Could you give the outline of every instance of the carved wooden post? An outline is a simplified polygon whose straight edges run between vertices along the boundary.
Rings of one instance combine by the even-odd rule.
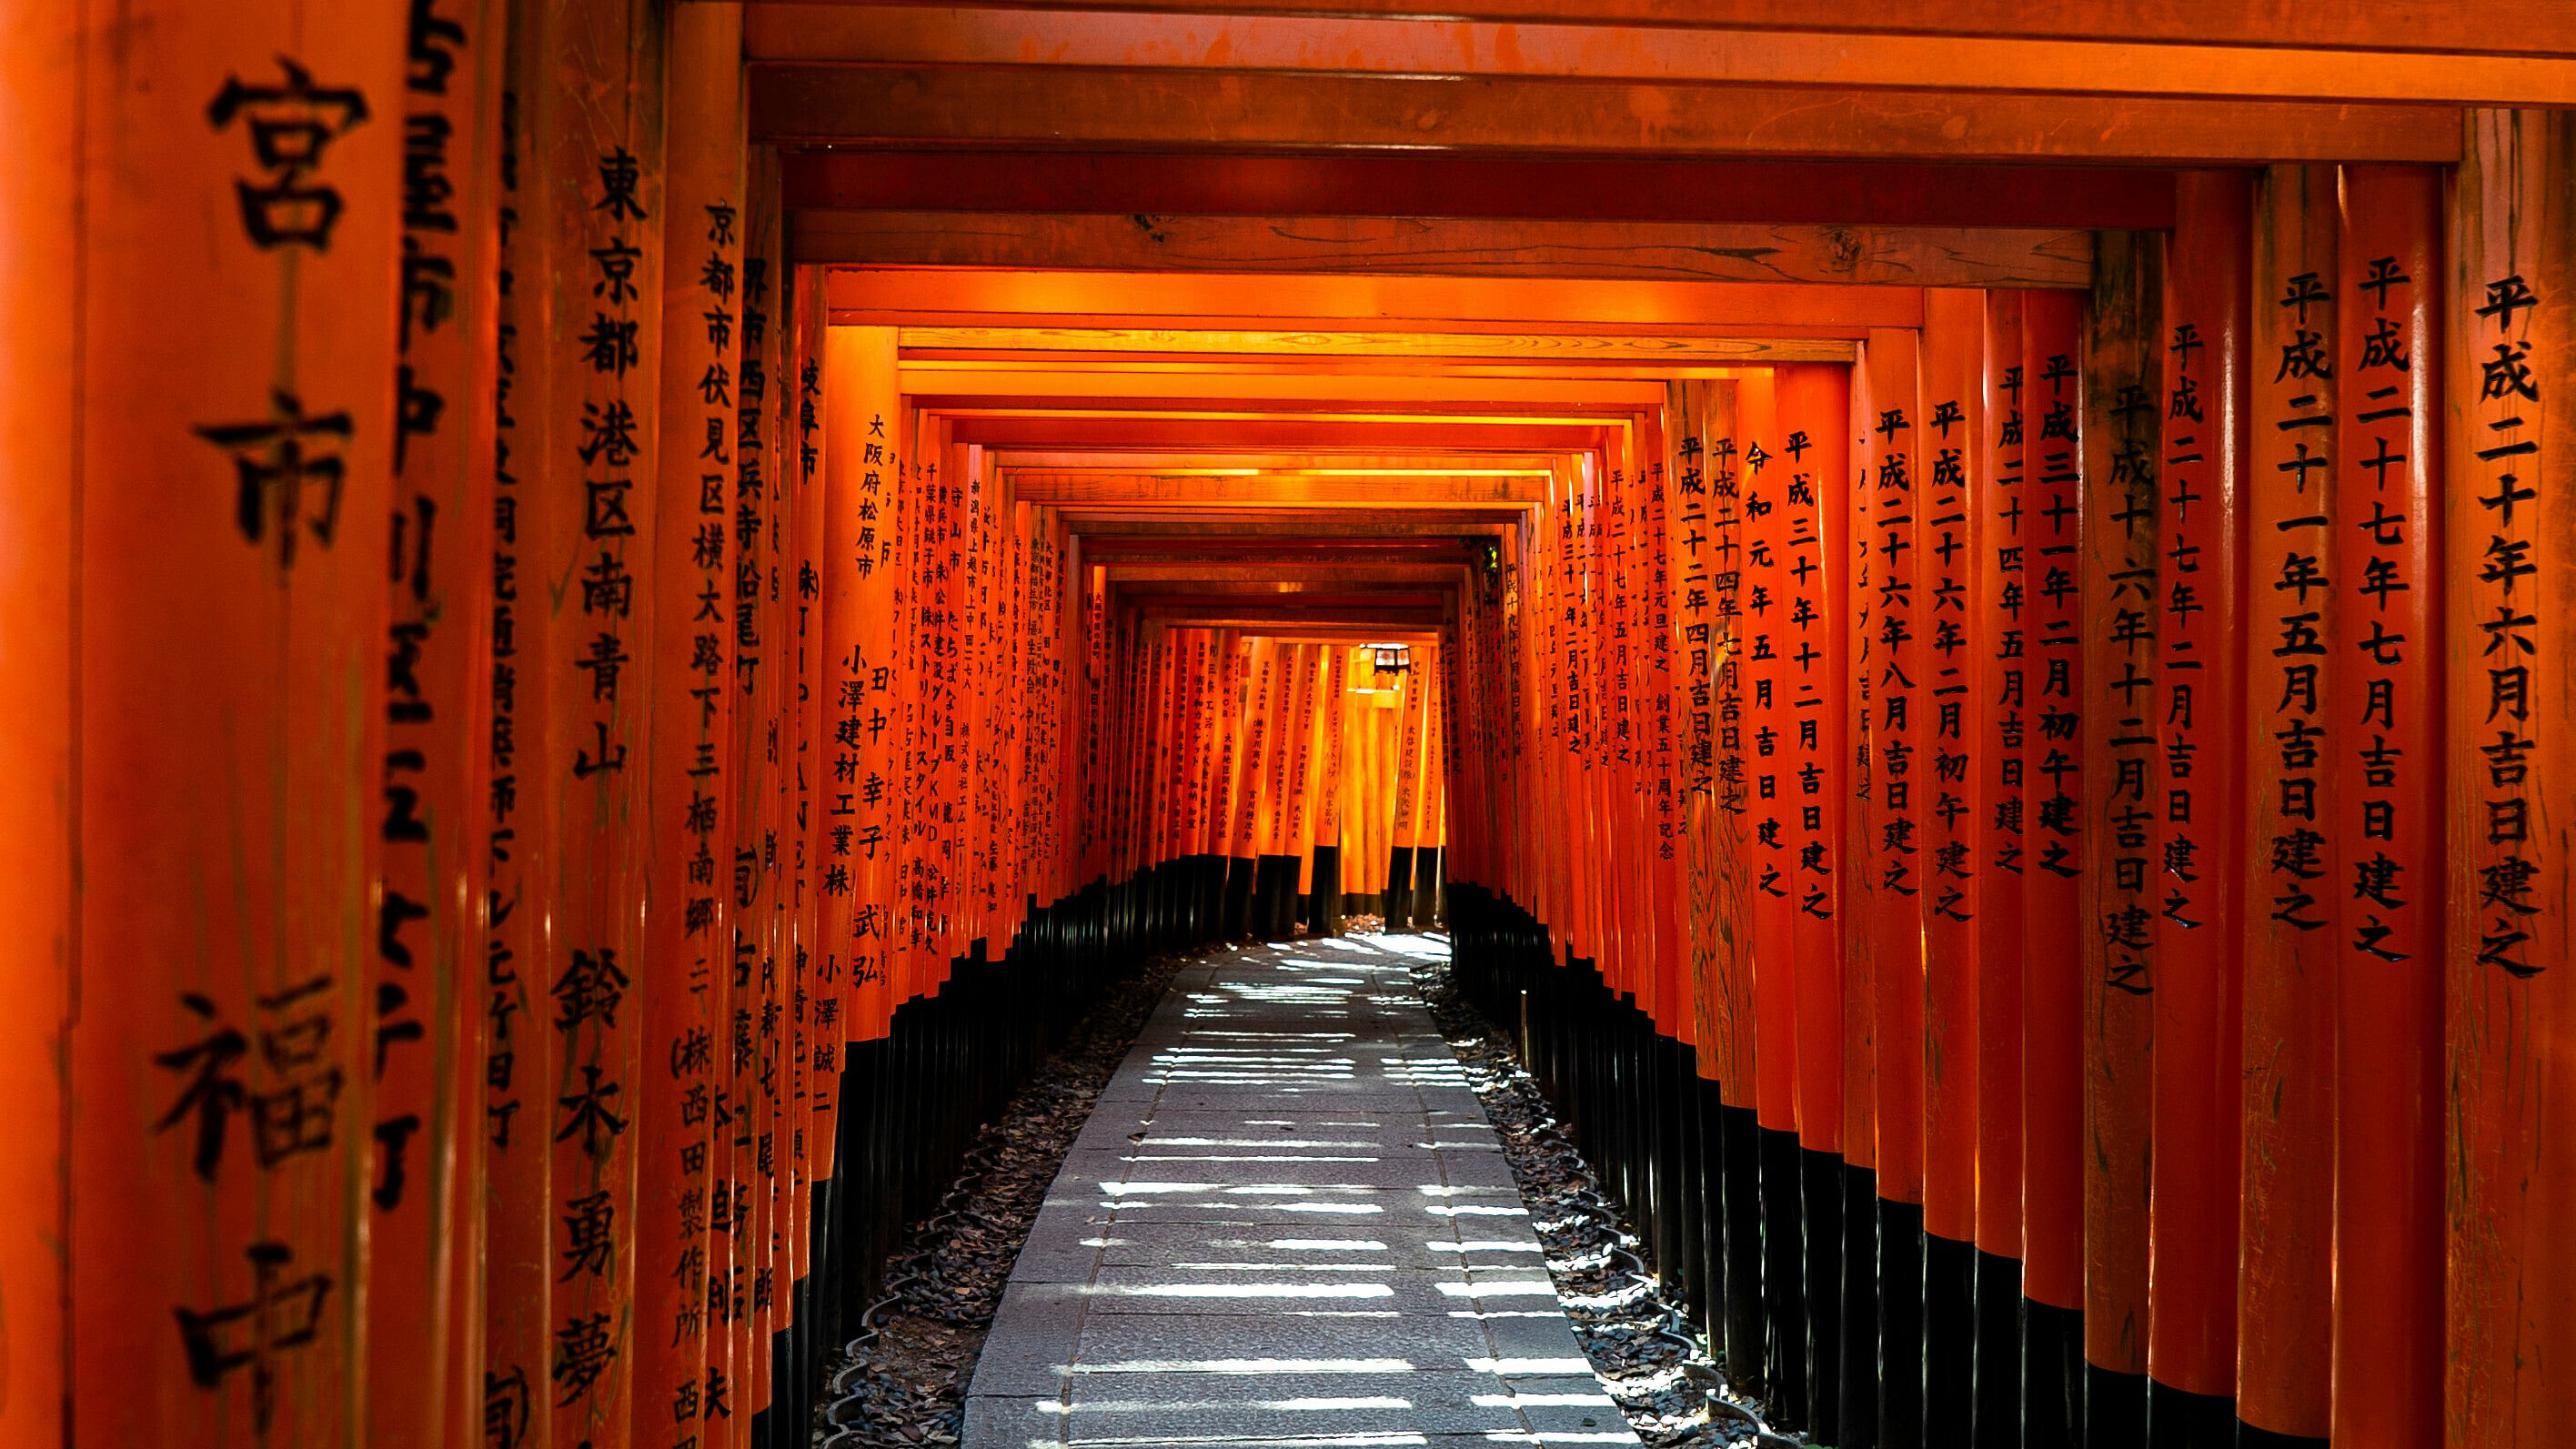
[[[2025,854],[2022,882],[2022,1080],[2023,1416],[2025,1449],[2068,1449],[2081,1441],[2085,1354],[2082,1316],[2086,1301],[2085,1010],[2089,953],[2080,946],[2096,929],[2083,912],[2087,879],[2098,871],[2090,845],[2099,828],[2088,808],[2088,660],[2082,632],[2087,620],[2087,530],[2101,540],[2100,493],[2088,485],[2089,470],[2110,461],[2091,452],[2097,418],[2082,338],[2083,297],[2070,292],[2032,292],[2023,297],[2022,344],[2025,491],[2024,632],[2027,654],[2023,785]]]
[[[2436,644],[2447,599],[2441,564],[2442,417],[2436,359],[2444,336],[2442,175],[2428,167],[2345,167],[2339,332],[2342,392],[2327,573],[2334,582],[2341,661],[2328,669],[2336,719],[2330,739],[2339,889],[2334,891],[2339,1023],[2335,1154],[2334,1441],[2363,1448],[2432,1443],[2440,1429],[2442,1356],[2443,914],[2434,901],[2447,831],[2440,755],[2445,689],[2468,668],[2446,670]],[[2480,399],[2528,401],[2538,382],[2482,368]]]
[[[2334,1102],[2333,853],[2325,778],[2345,716],[2333,707],[2325,681],[2347,667],[2332,652],[2338,605],[2328,584],[2338,392],[2350,371],[2338,364],[2337,176],[2332,167],[2270,168],[2258,193],[2253,239],[2252,430],[2245,490],[2250,624],[2244,718],[2252,879],[2244,911],[2245,1042],[2237,1416],[2272,1434],[2323,1438],[2329,1400]]]
[[[2569,565],[2568,430],[2553,411],[2576,368],[2576,219],[2569,210],[2576,127],[2564,112],[2472,111],[2454,205],[2446,362],[2445,642],[2453,670],[2446,720],[2447,787],[2455,801],[2448,837],[2446,1265],[2448,1294],[2445,1441],[2456,1449],[2539,1444],[2576,1417],[2576,1381],[2559,1346],[2576,1341],[2576,1273],[2570,1270],[2562,1186],[2576,1179],[2576,1147],[2550,1117],[2576,1074],[2576,983],[2569,964],[2568,855],[2547,802],[2564,796],[2569,729],[2563,584]]]
[[[2083,1312],[2087,1387],[2081,1403],[2087,1446],[2143,1444],[2148,1316],[2146,1203],[2150,1137],[2151,997],[2158,901],[2152,843],[2161,798],[2152,722],[2158,707],[2159,428],[2165,406],[2160,328],[2161,250],[2135,233],[2103,233],[2097,237],[2096,278],[2082,341],[2084,440],[2081,602],[2082,795],[2088,813],[2079,897],[2084,1105]]]

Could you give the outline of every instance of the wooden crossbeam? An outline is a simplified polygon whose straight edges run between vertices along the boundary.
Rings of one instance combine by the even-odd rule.
[[[2141,47],[2111,27],[2084,37],[1892,34],[1815,29],[1813,16],[1763,28],[1583,23],[1349,15],[1143,14],[1124,9],[770,3],[755,8],[746,29],[746,50],[754,59],[903,66],[1171,67],[1243,71],[1540,77],[1695,84],[1916,89],[1930,82],[1954,91],[2443,102],[2501,106],[2563,106],[2576,102],[2576,68],[2555,57],[2446,53],[2429,47],[2473,34],[2416,35],[2407,54],[2334,45],[2282,49],[2187,41]],[[2496,22],[2481,15],[2475,29],[2488,32]]]
[[[1910,287],[1574,279],[1031,270],[832,267],[825,275],[827,305],[835,325],[1030,325],[1258,330],[1310,325],[1329,330],[1369,329],[1506,333],[1534,330],[1618,334],[1860,338],[1871,328],[1920,326],[1921,291]]]
[[[1011,214],[950,211],[800,210],[791,216],[791,247],[798,261],[876,265],[1258,271],[1983,287],[2082,287],[2090,284],[2090,237],[2080,231],[1497,219],[1210,216],[1116,216],[1082,213]]]
[[[2007,160],[2071,159],[2243,163],[2307,160],[2456,162],[2464,134],[2456,105],[1991,94],[1785,86],[1732,87],[1500,77],[1441,79],[1203,71],[1020,67],[960,68],[761,64],[750,69],[753,138],[782,145],[958,143],[1147,149],[1476,149],[1564,154],[1742,155]]]
[[[1067,416],[960,416],[955,423],[955,441],[998,447],[1272,447],[1305,449],[1339,447],[1372,450],[1417,446],[1433,450],[1483,445],[1502,450],[1581,449],[1599,445],[1600,427],[1502,422],[1479,424],[1445,420],[1431,423],[1318,420]]]
[[[884,150],[792,152],[783,159],[784,204],[790,208],[1236,215],[1507,217],[1645,221],[2058,228],[2165,229],[2173,224],[2173,173],[2142,166],[1911,164],[1862,161],[1566,158],[1456,154],[1242,155]]]
[[[1699,0],[1444,0],[1437,13],[1470,21],[1670,25],[1726,29],[1806,29],[1856,35],[1879,33],[2098,40],[2110,36],[2141,44],[2216,44],[2516,55],[2576,55],[2576,13],[2559,0],[2392,0],[2378,4],[2304,4],[2281,0],[2091,0],[2079,6],[2060,0],[1860,0],[1829,7],[1802,0],[1732,0],[1720,7]],[[1417,0],[1226,0],[1225,11],[1234,15],[1419,16],[1427,8]],[[1185,16],[1210,9],[1208,0],[1121,0],[1121,10]],[[775,0],[755,0],[746,30],[760,32]],[[1031,0],[1030,11],[1085,10],[1097,6],[1054,0]]]
[[[1149,508],[1297,507],[1315,509],[1405,509],[1421,507],[1518,510],[1545,498],[1546,479],[1521,476],[1372,478],[1284,475],[1229,477],[1046,473],[1010,474],[1014,496],[1022,501],[1065,507],[1127,506]]]
[[[932,358],[1042,355],[1049,360],[1103,356],[1467,359],[1495,359],[1572,364],[1707,366],[1809,361],[1852,361],[1854,344],[1840,339],[1771,339],[1545,333],[1333,332],[1310,330],[1184,330],[1180,329],[908,326],[897,329],[898,345],[907,363]]]

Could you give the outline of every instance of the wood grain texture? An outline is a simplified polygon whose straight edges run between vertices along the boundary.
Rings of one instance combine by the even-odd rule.
[[[1868,91],[1786,86],[1730,88],[1721,95],[1702,86],[1487,77],[1445,80],[1200,71],[1014,68],[967,69],[760,63],[751,69],[753,138],[783,145],[938,142],[1075,147],[1210,147],[1241,151],[1382,147],[1514,150],[1558,154],[1720,154],[1957,160],[2066,159],[2179,162],[2338,159],[2446,162],[2459,158],[2457,108],[2422,104],[1947,94],[1936,90]]]
[[[952,354],[1143,355],[1322,358],[1493,359],[1577,364],[1712,365],[1851,360],[1853,345],[1838,339],[1771,339],[1605,334],[1173,330],[1134,328],[927,326],[900,327],[897,339],[908,359]]]
[[[1418,218],[1166,216],[804,210],[792,218],[796,260],[840,264],[1251,272],[1346,273],[1941,286],[2085,286],[2089,277],[2089,237],[2079,231]]]
[[[1727,28],[1342,15],[1142,14],[1102,9],[825,4],[760,6],[747,35],[747,53],[761,60],[879,65],[1137,67],[1342,74],[1516,76],[1735,86],[1918,88],[1930,77],[1954,91],[2411,101],[2544,106],[2576,102],[2576,66],[2557,58],[2465,54],[2428,48],[2400,54],[2343,47],[2252,47],[2186,41],[2143,47],[2113,29],[2083,39],[1871,33],[1789,27]]]
[[[1467,0],[1442,7],[1442,14],[1475,20],[1616,22],[1730,28],[1794,27],[1845,33],[1888,32],[2095,39],[2112,35],[2141,45],[2177,42],[2539,55],[2576,55],[2576,18],[2552,0],[2399,0],[2375,6],[2322,6],[2279,0],[2097,0],[2077,12],[2056,0],[1875,0],[1824,10],[1802,0],[1732,0],[1720,7],[1697,0]],[[1412,15],[1421,13],[1420,0],[1227,0],[1228,14]],[[1126,0],[1125,9],[1163,14],[1205,11],[1209,0]],[[1027,9],[1086,9],[1086,4],[1043,0]]]

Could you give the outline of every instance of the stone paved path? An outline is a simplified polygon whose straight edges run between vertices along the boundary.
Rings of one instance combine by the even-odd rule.
[[[1016,1266],[969,1391],[966,1449],[1036,1449],[1040,1446],[1427,1446],[1638,1443],[1581,1354],[1490,1126],[1409,981],[1407,960],[1446,949],[1429,937],[1362,937],[1238,951],[1183,969],[1069,1154]]]

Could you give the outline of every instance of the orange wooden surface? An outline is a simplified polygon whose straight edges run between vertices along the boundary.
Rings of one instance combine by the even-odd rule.
[[[0,314],[10,318],[0,362],[0,476],[55,480],[54,487],[0,487],[0,617],[20,622],[0,635],[0,695],[18,702],[11,728],[0,742],[0,817],[12,825],[0,842],[0,986],[17,1005],[0,1031],[0,1087],[26,1116],[0,1169],[0,1301],[13,1305],[0,1349],[0,1438],[32,1444],[63,1443],[71,1376],[66,1260],[59,1249],[69,1230],[67,1092],[59,1067],[70,1049],[78,908],[72,890],[76,848],[76,500],[85,483],[76,434],[62,425],[76,400],[78,292],[64,284],[82,250],[78,214],[69,203],[81,190],[79,109],[72,89],[51,84],[78,64],[78,12],[21,7],[0,18],[0,123],[19,139],[12,165],[0,171],[0,214],[14,219],[0,250]]]
[[[667,1405],[692,1405],[699,1420],[708,1383],[743,1384],[746,1362],[724,1288],[746,1239],[733,1223],[734,1183],[748,1165],[730,1152],[731,1116],[748,1110],[738,1076],[730,1082],[716,1062],[736,1015],[751,1008],[742,939],[756,927],[733,888],[737,847],[758,837],[746,806],[745,762],[732,747],[737,714],[751,714],[736,685],[735,572],[754,543],[731,526],[739,443],[735,413],[748,207],[739,123],[740,73],[723,59],[739,49],[741,13],[737,6],[698,3],[674,11],[669,105],[673,134],[660,212],[662,368],[658,414],[663,420],[649,572],[634,584],[650,615],[648,749],[639,752],[649,855],[644,956],[619,976],[639,979],[641,1077],[633,1108],[637,1195],[614,1209],[630,1252],[600,1263],[635,1292],[629,1391],[653,1434]],[[620,979],[565,975],[558,1021],[606,1007],[627,989]],[[565,1209],[566,1279],[581,1282],[567,1255],[600,1226]],[[687,1089],[702,1084],[713,1101],[693,1106]],[[615,462],[614,444],[602,447],[591,467]]]
[[[2165,769],[2149,792],[2157,807],[2155,1029],[2153,1081],[2155,1144],[2151,1173],[2149,1372],[2156,1383],[2207,1396],[2233,1393],[2235,1369],[2236,1199],[2240,1168],[2244,740],[2230,728],[2243,699],[2244,583],[2251,188],[2239,173],[2192,173],[2180,182],[2177,228],[2167,257],[2165,306],[2166,398],[2159,547],[2164,563],[2157,612],[2160,681],[2151,722]]]
[[[2075,913],[2081,935],[2083,1130],[2083,1306],[2087,1361],[2101,1369],[2141,1376],[2147,1368],[2147,1179],[2151,1144],[2150,1077],[2157,890],[2151,844],[2160,796],[2152,725],[2158,677],[2158,542],[2164,342],[2158,323],[2162,252],[2151,239],[2122,238],[2106,243],[2082,337],[2084,473],[2080,636],[2086,853]]]
[[[43,628],[31,666],[59,641],[76,681],[76,776],[40,779],[47,807],[10,825],[46,851],[45,815],[75,811],[73,957],[11,955],[12,977],[35,972],[26,1026],[40,1041],[59,1020],[44,983],[58,963],[77,967],[77,1025],[30,1108],[52,1113],[27,1124],[24,1170],[50,1167],[49,1127],[68,1125],[68,1234],[51,1245],[68,1271],[71,1342],[49,1346],[45,1299],[25,1280],[31,1394],[64,1388],[65,1432],[92,1443],[357,1445],[365,1440],[366,1217],[375,1176],[372,970],[386,807],[387,548],[396,437],[393,388],[405,33],[390,9],[316,29],[293,4],[159,4],[121,14],[154,43],[110,53],[93,17],[73,15],[85,44],[73,52],[9,22],[46,72],[31,91],[12,57],[12,99],[75,113],[84,141],[74,155],[40,145],[28,180],[57,188],[10,221],[12,291],[24,275],[13,238],[51,216],[77,220],[73,265],[42,279],[79,307],[75,354],[45,356],[40,309],[10,316],[10,373],[51,360],[78,403],[31,426],[63,445],[49,473],[23,473],[15,434],[6,488],[61,490],[77,531],[8,547],[55,547],[74,592],[9,626]],[[400,1292],[425,1311],[440,1284],[415,1271]],[[58,688],[25,698],[31,712],[67,698]],[[26,742],[41,753],[49,733],[40,715]],[[12,1412],[13,1443],[36,1426]]]
[[[1744,851],[1742,722],[1728,713],[1742,708],[1736,632],[1741,605],[1729,574],[1741,575],[1741,457],[1736,389],[1730,384],[1683,385],[1686,423],[1682,426],[1680,507],[1674,521],[1675,581],[1685,669],[1676,673],[1688,703],[1685,760],[1685,858],[1689,866],[1689,948],[1705,1066],[1729,1106],[1754,1107],[1758,1099],[1749,873]]]
[[[1857,418],[1872,438],[1868,525],[1861,533],[1873,554],[1868,636],[1857,656],[1864,669],[1874,807],[1871,832],[1864,846],[1871,888],[1865,926],[1871,937],[1877,1192],[1891,1202],[1921,1204],[1923,1197],[1923,1132],[1925,972],[1924,926],[1930,868],[1922,821],[1932,800],[1931,732],[1924,722],[1934,661],[1932,617],[1923,545],[1929,515],[1927,416],[1920,393],[1919,332],[1890,330],[1872,334],[1860,365],[1870,379],[1870,409]]]
[[[1881,652],[1872,640],[1886,563],[1877,553],[1880,536],[1872,509],[1881,439],[1871,426],[1877,421],[1870,369],[1856,364],[1849,372],[1848,473],[1836,507],[1844,522],[1839,536],[1848,565],[1844,610],[1836,622],[1842,641],[1844,735],[1849,765],[1843,815],[1846,862],[1842,899],[1844,1025],[1843,1152],[1848,1165],[1874,1171],[1878,1158],[1876,914],[1880,897],[1878,816],[1880,799],[1872,675]]]
[[[2072,561],[2072,553],[2038,557],[2048,520],[2034,515],[2040,490],[2028,465],[2034,436],[2066,465],[2072,462],[2078,416],[2074,398],[2051,395],[2069,377],[2035,384],[2023,353],[2023,295],[1997,291],[1984,296],[1980,349],[1982,397],[1963,401],[1963,409],[1978,413],[1980,454],[1966,506],[1976,547],[1968,584],[1971,639],[1966,738],[1972,742],[1965,824],[1976,903],[1975,939],[1977,1079],[1975,1242],[1988,1254],[2022,1257],[2023,1051],[2023,881],[2034,869],[2034,834],[2027,780],[2028,765],[2045,754],[2032,748],[2046,702],[2036,692],[2048,686],[2038,641],[2059,633],[2039,627],[2049,600],[2035,593],[2050,566]]]
[[[2576,333],[2565,316],[2576,246],[2561,181],[2576,158],[2576,128],[2563,113],[2473,112],[2453,209],[2446,360],[2445,641],[2456,667],[2447,709],[2448,786],[2458,802],[2450,829],[2446,992],[2447,1252],[2445,1443],[2463,1449],[2542,1444],[2576,1419],[2576,1375],[2567,1371],[2565,1346],[2576,1341],[2576,1280],[2563,1227],[2576,1203],[2576,1154],[2550,1117],[2571,1076],[2566,853],[2545,805],[2566,778],[2564,687],[2556,674],[2569,656],[2563,598],[2550,581],[2566,577],[2567,502],[2543,481],[2566,474],[2567,431],[2547,409],[2576,361]]]
[[[2245,1039],[2238,1370],[2239,1418],[2270,1432],[2323,1437],[2330,1404],[2335,1035],[2332,913],[2341,891],[2325,783],[2347,721],[2324,685],[2342,667],[2327,642],[2340,637],[2329,558],[2334,536],[2337,399],[2351,372],[2337,360],[2342,282],[2337,269],[2337,174],[2333,167],[2284,167],[2266,172],[2257,195],[2252,258],[2251,447],[2247,462],[2248,591],[2254,616],[2244,716],[2254,884],[2246,902],[2244,960]]]
[[[1800,1141],[1809,1150],[1838,1153],[1843,1147],[1844,1019],[1843,924],[1848,864],[1854,858],[1843,828],[1849,753],[1845,735],[1846,646],[1841,623],[1849,606],[1848,521],[1838,494],[1849,471],[1850,368],[1808,364],[1780,370],[1775,381],[1779,468],[1785,472],[1780,504],[1789,515],[1785,532],[1787,633],[1781,645],[1795,669],[1785,676],[1793,735],[1788,776],[1795,781],[1790,834],[1795,844],[1793,946],[1796,976],[1795,1043]]]
[[[2052,294],[2023,298],[2022,335],[2025,500],[2024,617],[2031,673],[2039,677],[2024,714],[2033,722],[2023,739],[2024,863],[2020,952],[2022,969],[2021,1239],[2025,1298],[2069,1310],[2085,1307],[2085,971],[2095,958],[2077,944],[2087,935],[2080,884],[2104,868],[2090,846],[2100,827],[2087,811],[2090,694],[2080,633],[2091,576],[2081,541],[2088,518],[2097,532],[2110,524],[2095,511],[2104,494],[2087,480],[2097,461],[2087,440],[2099,424],[2090,413],[2078,298]]]
[[[2334,1204],[2336,1249],[2333,1438],[2357,1449],[2433,1443],[2440,1430],[2442,1353],[2443,921],[2433,899],[2447,830],[2441,772],[2443,692],[2451,677],[2435,651],[2446,599],[2440,567],[2442,407],[2435,361],[2444,323],[2443,177],[2430,168],[2351,167],[2344,170],[2340,348],[2342,393],[2330,561],[2345,668],[2333,674],[2337,866],[2351,881],[2336,897],[2338,1051]],[[2489,391],[2520,396],[2507,381]]]
[[[1978,869],[1980,837],[1973,772],[1992,745],[1977,734],[1977,656],[1995,648],[1979,628],[1976,571],[1984,542],[1976,489],[1985,472],[1983,386],[1986,293],[1946,289],[1927,291],[1917,426],[1918,640],[1894,657],[1913,661],[1920,748],[1915,767],[1921,853],[1916,859],[1924,948],[1921,1044],[1925,1231],[1960,1243],[1976,1240],[1978,1199],[1980,990]]]
[[[374,1176],[369,1195],[369,1439],[385,1446],[465,1443],[482,1421],[484,1047],[480,1003],[485,906],[477,826],[489,792],[489,594],[492,587],[493,401],[488,385],[496,341],[501,11],[483,5],[456,8],[453,28],[427,38],[438,59],[416,62],[405,74],[406,131],[447,137],[443,167],[422,154],[406,157],[453,188],[442,201],[408,194],[401,216],[404,295],[393,364],[397,405],[386,696],[384,867],[370,989],[383,1049],[374,1054]]]
[[[1795,946],[1797,846],[1793,829],[1797,816],[1793,638],[1789,484],[1794,463],[1786,454],[1773,377],[1765,375],[1737,382],[1736,506],[1741,518],[1739,607],[1744,791],[1747,816],[1748,930],[1755,1032],[1755,1102],[1762,1126],[1784,1132],[1797,1128],[1797,955]]]

